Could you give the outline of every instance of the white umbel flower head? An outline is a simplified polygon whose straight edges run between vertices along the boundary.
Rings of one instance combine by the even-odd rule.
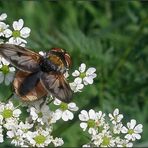
[[[57,99],[55,99],[54,102],[54,104],[60,106],[60,108],[55,111],[55,116],[58,121],[61,117],[64,121],[72,120],[74,117],[73,113],[71,112],[73,111],[77,111],[78,109],[78,108],[75,103],[72,102],[68,104],[61,101]]]
[[[18,21],[14,21],[13,24],[13,29],[15,30],[11,31],[10,29],[7,29],[6,34],[7,34],[6,37],[10,37],[9,41],[7,42],[12,44],[21,45],[23,42],[23,45],[27,43],[27,41],[25,40],[28,36],[29,37],[31,31],[30,28],[26,27],[23,27],[24,23],[23,19],[19,19]]]
[[[82,79],[84,84],[84,85],[93,84],[93,79],[97,76],[95,72],[96,72],[96,69],[93,67],[91,67],[86,70],[86,64],[82,63],[79,68],[79,70],[75,70],[72,74],[74,77],[78,77]]]
[[[1,84],[4,80],[5,85],[8,85],[13,81],[15,69],[14,67],[9,66],[10,63],[2,57],[0,57],[0,82]]]
[[[139,139],[137,140],[141,139],[141,137],[140,133],[142,133],[143,129],[143,128],[142,124],[140,124],[136,125],[136,121],[137,120],[133,119],[131,121],[127,123],[127,127],[123,126],[121,132],[125,134],[126,134],[125,137],[126,139],[134,141],[137,139]]]

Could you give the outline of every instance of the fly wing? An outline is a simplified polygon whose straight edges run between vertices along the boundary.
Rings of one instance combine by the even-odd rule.
[[[62,74],[57,74],[53,72],[48,72],[50,73],[43,73],[41,76],[41,83],[45,86],[46,90],[50,93],[55,97],[60,100],[67,103],[71,101],[72,97],[72,93],[73,94],[71,89],[68,83]]]
[[[28,49],[17,45],[9,44],[0,44],[0,55],[1,55],[13,65],[19,69],[27,72],[33,72],[38,71],[39,67],[39,61],[41,57],[40,55]]]
[[[34,101],[39,99],[48,95],[48,93],[45,88],[44,88],[40,82],[40,81],[35,85],[33,89],[31,89],[28,93],[24,95],[20,94],[20,91],[19,91],[22,84],[26,78],[26,77],[30,75],[29,73],[21,71],[18,71],[16,74],[13,84],[16,94],[24,101]]]

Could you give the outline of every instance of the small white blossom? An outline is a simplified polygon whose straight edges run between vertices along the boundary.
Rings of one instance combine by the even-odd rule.
[[[34,108],[33,106],[29,108],[29,111],[33,121],[36,121],[42,124],[43,126],[44,124],[49,122],[49,119],[51,122],[52,115],[53,117],[51,110],[50,112],[49,106],[44,103],[40,108],[40,104],[36,104]]]
[[[30,28],[26,27],[23,27],[24,23],[23,19],[19,19],[18,21],[14,21],[13,24],[13,28],[14,30],[12,31],[9,29],[6,30],[6,37],[10,37],[9,41],[7,42],[9,43],[18,45],[22,45],[24,46],[27,42],[27,41],[23,39],[26,39],[28,37],[29,37],[31,29],[30,31]]]
[[[5,20],[7,18],[7,14],[6,13],[2,13],[0,16],[0,22]]]
[[[119,109],[116,108],[113,113],[113,116],[110,112],[109,115],[110,119],[114,125],[115,124],[121,123],[119,122],[123,119],[123,115],[121,114],[119,114]]]
[[[15,129],[10,130],[12,131],[7,131],[7,137],[10,138],[11,138],[12,142],[11,140],[11,144],[14,144],[15,146],[19,146],[23,147],[24,146],[24,142],[25,142],[22,135],[23,135],[23,131]]]
[[[7,122],[4,124],[3,125],[7,130],[18,129],[18,123],[19,125],[18,120],[18,118],[8,118]]]
[[[24,144],[26,143],[26,139],[25,139],[27,136],[28,131],[33,127],[33,124],[30,124],[26,121],[24,124],[22,121],[19,123],[16,121],[11,121],[11,120],[7,122],[4,126],[8,131],[7,132],[7,137],[11,139],[11,144],[14,144],[16,146],[26,147],[28,145]]]
[[[71,89],[75,92],[81,92],[82,88],[83,90],[84,85],[82,83],[82,79],[81,78],[77,78],[73,81],[75,82],[70,83],[70,85]]]
[[[114,147],[115,145],[115,141],[113,137],[112,136],[109,131],[104,131],[106,132],[102,132],[96,135],[93,135],[92,138],[93,144],[98,147]]]
[[[86,70],[86,65],[83,63],[82,63],[79,68],[79,72],[78,70],[76,70],[71,74],[75,77],[78,77],[82,79],[84,84],[84,85],[93,84],[93,79],[97,76],[95,72],[97,70],[93,67],[91,67]]]
[[[24,124],[22,121],[21,121],[18,126],[18,128],[21,132],[22,131],[23,134],[22,135],[23,139],[24,138],[28,137],[26,136],[28,131],[32,128],[34,124],[31,124],[26,121]]]
[[[15,69],[14,67],[9,66],[10,63],[2,57],[0,57],[0,82],[1,84],[4,80],[6,86],[7,85],[8,85],[13,81]]]
[[[97,133],[97,131],[98,127],[102,127],[104,124],[104,120],[105,114],[103,114],[100,110],[99,112],[95,112],[95,111],[91,109],[90,111],[89,109],[88,113],[86,110],[82,110],[81,113],[80,115],[79,113],[79,119],[83,122],[79,124],[81,125],[80,126],[83,130],[84,132],[88,127],[88,131],[90,134],[94,134],[93,135]],[[107,126],[104,127],[107,129]]]
[[[59,105],[61,107],[55,111],[55,116],[58,121],[61,117],[64,121],[72,120],[74,117],[73,113],[70,111],[77,111],[78,109],[78,108],[75,103],[72,102],[68,104],[61,101],[57,99],[55,99],[54,102],[55,105]]]
[[[123,124],[121,123],[117,124],[116,123],[113,127],[113,133],[116,134],[120,134],[121,130],[122,130]]]
[[[62,138],[57,138],[57,137],[53,140],[52,141],[52,142],[56,148],[57,147],[62,146],[64,144],[64,140],[63,142]]]
[[[45,147],[49,145],[52,141],[53,137],[49,134],[51,134],[49,129],[42,130],[44,129],[40,128],[38,130],[34,132],[28,131],[27,135],[27,139],[29,142],[31,146],[36,147]]]
[[[118,143],[117,141],[117,147],[133,147],[133,143],[130,142],[126,139],[123,140],[122,138]]]
[[[10,101],[6,104],[2,103],[4,104],[0,104],[0,115],[4,117],[2,118],[5,119],[8,123],[11,119],[12,117],[12,120],[19,117],[21,113],[21,110],[14,107],[13,103]]]
[[[126,133],[125,138],[129,140],[135,141],[137,138],[138,140],[141,139],[141,137],[140,133],[142,133],[143,129],[141,128],[143,128],[142,124],[140,124],[136,125],[136,121],[137,120],[133,119],[131,121],[127,123],[127,127],[123,126],[121,131],[122,133]]]

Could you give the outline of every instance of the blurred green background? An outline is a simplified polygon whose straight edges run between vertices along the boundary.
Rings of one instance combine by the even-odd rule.
[[[85,88],[82,93],[75,94],[74,101],[79,106],[80,110],[93,108],[97,111],[101,110],[106,113],[112,112],[115,108],[119,108],[124,115],[124,118],[126,122],[133,118],[137,120],[138,123],[142,123],[144,127],[142,138],[135,146],[148,146],[148,67],[148,3],[143,1],[106,1],[108,0],[100,1],[70,1],[66,0],[54,1],[19,1],[15,0],[11,1],[5,0],[0,0],[0,13],[5,12],[8,16],[7,20],[8,24],[12,24],[13,21],[23,17],[26,26],[30,27],[32,31],[28,41],[27,47],[31,48],[37,51],[44,50],[48,50],[52,47],[60,47],[66,49],[71,55],[73,63],[70,73],[77,69],[80,64],[84,62],[89,67],[91,66],[97,68],[97,77],[94,84],[86,87]],[[65,123],[61,121],[55,129],[56,129],[54,134],[64,138],[65,143],[64,146],[80,146],[83,144],[88,142],[88,139],[79,127],[79,121],[76,114],[73,121]],[[1,85],[0,90],[6,90],[4,91],[0,91],[1,98],[8,96],[8,91],[10,94],[10,88]]]

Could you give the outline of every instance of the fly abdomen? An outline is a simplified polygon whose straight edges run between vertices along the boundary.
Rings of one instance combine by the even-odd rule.
[[[40,72],[35,72],[37,73],[32,73],[27,76],[24,80],[20,86],[19,90],[18,91],[21,96],[25,96],[26,95],[36,86],[39,81],[40,76]]]

